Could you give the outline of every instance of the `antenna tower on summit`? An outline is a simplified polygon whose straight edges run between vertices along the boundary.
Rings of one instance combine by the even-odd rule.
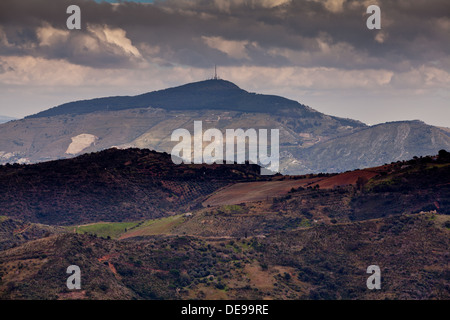
[[[215,65],[215,72],[213,80],[214,79],[215,80],[219,80],[219,78],[217,74],[217,65]]]

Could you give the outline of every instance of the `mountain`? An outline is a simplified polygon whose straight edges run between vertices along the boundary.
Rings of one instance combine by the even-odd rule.
[[[281,97],[247,92],[229,81],[219,80],[207,80],[135,96],[112,97],[72,102],[55,107],[23,119],[0,125],[0,163],[32,163],[65,158],[115,147],[122,148],[144,148],[170,153],[176,143],[169,140],[173,131],[182,127],[192,132],[194,121],[202,121],[203,129],[216,128],[223,132],[227,129],[280,129],[280,172],[284,174],[299,174],[343,171],[375,166],[416,156],[435,154],[441,149],[450,149],[450,132],[445,129],[434,127],[418,121],[404,121],[368,126],[358,121],[325,115],[295,101]]]
[[[51,117],[61,115],[77,115],[95,112],[108,111],[114,111],[149,107],[156,108],[161,108],[168,111],[199,110],[217,110],[234,111],[254,113],[284,114],[290,110],[295,108],[298,115],[306,117],[319,117],[320,113],[295,101],[277,96],[256,94],[245,91],[229,81],[221,80],[208,80],[188,84],[177,87],[148,93],[136,96],[123,96],[103,98],[67,103],[27,117],[32,118]]]
[[[12,120],[14,120],[17,118],[5,116],[0,115],[0,124],[5,123]]]
[[[385,123],[362,129],[352,134],[336,138],[317,144],[306,149],[299,149],[295,156],[301,160],[307,171],[314,172],[340,172],[362,168],[409,159],[415,156],[421,156],[434,154],[441,149],[450,149],[450,133],[437,127],[431,126],[419,121],[399,121]]]

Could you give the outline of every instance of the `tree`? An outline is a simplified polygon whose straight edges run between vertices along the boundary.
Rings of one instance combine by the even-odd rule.
[[[363,187],[367,184],[368,180],[366,177],[361,177],[361,176],[357,178],[356,182],[356,186],[358,190],[362,191]]]
[[[443,160],[441,159],[449,159],[450,157],[450,153],[443,149],[441,151],[440,149],[438,153],[439,159]]]

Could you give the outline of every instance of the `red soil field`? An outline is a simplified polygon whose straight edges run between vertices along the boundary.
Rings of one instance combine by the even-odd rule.
[[[319,177],[308,179],[302,179],[294,180],[290,179],[273,181],[264,181],[258,182],[238,183],[219,190],[203,202],[203,206],[213,206],[230,205],[250,202],[263,201],[275,197],[286,195],[293,188],[303,187],[305,188],[309,186],[314,187],[317,183],[321,189],[331,189],[339,186],[354,185],[359,177],[370,179],[379,174],[381,167],[342,173],[331,177]]]
[[[310,185],[314,186],[317,182],[324,178],[313,178],[311,179],[287,180],[269,181],[265,181],[242,183],[238,183],[222,189],[215,193],[205,201],[203,203],[204,207],[208,205],[213,206],[228,205],[249,202],[261,201],[286,194],[293,188],[306,187]]]
[[[368,180],[379,174],[378,172],[371,170],[357,170],[355,171],[342,173],[338,175],[323,179],[318,183],[321,189],[328,189],[338,187],[336,186],[354,185],[359,177],[365,178]]]

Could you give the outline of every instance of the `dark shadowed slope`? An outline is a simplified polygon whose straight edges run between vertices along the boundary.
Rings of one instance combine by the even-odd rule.
[[[233,182],[259,179],[259,167],[255,165],[173,165],[170,155],[149,150],[131,149],[124,150],[110,149],[97,153],[87,154],[71,159],[48,162],[32,165],[12,165],[0,166],[0,214],[18,218],[31,222],[38,222],[48,224],[77,224],[101,221],[119,221],[161,217],[190,210],[192,206],[199,205],[205,196],[226,185]]]

